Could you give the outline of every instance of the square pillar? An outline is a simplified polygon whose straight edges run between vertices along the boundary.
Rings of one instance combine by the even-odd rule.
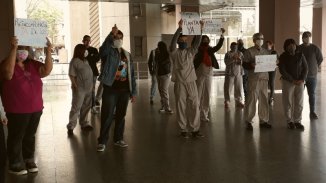
[[[2,0],[4,1],[0,1],[0,23],[1,21],[0,28],[0,33],[2,41],[1,40],[2,44],[0,44],[0,61],[1,61],[8,55],[10,48],[10,41],[12,36],[14,36],[14,2],[10,0]]]

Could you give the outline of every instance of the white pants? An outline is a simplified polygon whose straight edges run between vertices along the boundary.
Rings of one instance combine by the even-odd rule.
[[[282,80],[282,99],[284,111],[285,116],[288,123],[291,122],[298,122],[300,123],[302,119],[303,102],[304,94],[304,84],[296,85],[285,80]]]
[[[170,74],[166,74],[168,75],[157,76],[158,87],[161,99],[161,103],[162,109],[168,110],[170,109],[169,100],[169,87],[171,79],[170,78]]]
[[[227,75],[225,76],[224,89],[224,97],[226,102],[230,102],[230,93],[234,85],[234,97],[236,102],[238,103],[242,102],[242,98],[241,94],[242,90],[242,75],[240,74],[235,75],[237,76],[231,76]]]
[[[174,86],[174,90],[176,103],[176,109],[177,121],[180,127],[182,132],[187,132],[187,123],[191,127],[191,131],[195,132],[199,131],[200,125],[199,116],[199,112],[198,95],[196,83],[194,80],[193,82],[183,83],[176,82]]]
[[[210,100],[210,96],[211,86],[212,76],[210,75],[197,75],[197,79],[196,82],[197,86],[199,103],[200,117],[203,120],[207,120],[208,118],[209,108]]]
[[[78,117],[79,115],[79,122],[81,127],[83,127],[89,125],[88,116],[89,111],[90,111],[92,99],[92,91],[85,91],[79,88],[77,89],[73,89],[72,92],[72,103],[70,112],[69,117],[69,122],[67,126],[67,129],[74,129],[76,126]]]
[[[261,123],[264,122],[268,122],[269,120],[269,114],[268,93],[268,80],[254,80],[250,78],[248,80],[247,91],[248,89],[247,98],[247,99],[245,103],[245,118],[246,122],[248,122],[252,123],[254,121],[252,121],[256,113],[256,106],[257,100],[259,101],[258,106],[258,115]]]

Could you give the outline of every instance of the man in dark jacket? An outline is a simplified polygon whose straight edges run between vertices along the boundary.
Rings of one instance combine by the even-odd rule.
[[[157,64],[155,60],[155,54],[158,49],[157,47],[156,49],[152,50],[149,57],[148,62],[148,66],[151,77],[151,81],[150,98],[150,104],[152,105],[154,103],[153,98],[155,97],[157,85]]]
[[[200,46],[194,60],[194,65],[196,70],[196,74],[197,78],[196,83],[198,92],[198,96],[200,105],[200,117],[201,121],[208,122],[209,122],[208,114],[209,112],[209,102],[211,87],[211,82],[213,74],[213,66],[215,69],[219,69],[219,65],[216,58],[214,54],[216,52],[223,46],[224,38],[223,34],[225,31],[222,27],[221,29],[221,33],[220,39],[217,45],[213,47],[209,46],[210,41],[208,36],[204,35],[202,38]]]
[[[95,102],[95,88],[97,77],[99,76],[99,72],[97,66],[97,62],[99,62],[100,58],[99,59],[99,54],[97,49],[91,46],[90,45],[91,41],[91,37],[89,35],[85,35],[82,41],[85,46],[86,46],[88,53],[87,57],[86,58],[93,72],[93,82],[92,99],[92,113],[98,113],[98,110],[96,109]]]
[[[317,82],[317,76],[318,68],[321,64],[323,60],[323,57],[321,52],[319,48],[315,45],[311,43],[311,33],[309,32],[304,32],[302,36],[302,40],[303,42],[304,43],[299,46],[299,50],[303,53],[307,61],[308,67],[308,75],[305,81],[309,98],[310,112],[310,118],[313,119],[318,119],[318,116],[315,111],[315,93]]]

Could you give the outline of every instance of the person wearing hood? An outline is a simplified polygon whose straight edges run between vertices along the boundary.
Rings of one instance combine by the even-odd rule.
[[[185,138],[189,138],[188,125],[192,128],[190,130],[193,137],[204,137],[199,131],[200,127],[199,114],[199,110],[198,93],[197,89],[196,80],[197,79],[193,63],[194,58],[200,44],[201,38],[201,34],[194,37],[194,40],[190,47],[187,46],[187,42],[188,36],[181,34],[183,27],[183,22],[182,18],[179,22],[179,27],[176,31],[171,42],[170,47],[170,56],[172,64],[172,76],[171,80],[175,83],[174,86],[174,91],[176,103],[176,109],[177,121],[180,127],[181,131],[181,136]],[[202,30],[204,22],[200,20],[201,30]],[[176,43],[178,44],[179,48],[176,48]]]
[[[225,29],[221,27],[221,35],[219,41],[216,46],[212,47],[209,45],[210,41],[209,37],[207,35],[203,35],[202,38],[201,43],[198,49],[198,52],[195,57],[194,62],[194,66],[196,70],[196,74],[197,78],[196,82],[197,86],[199,103],[200,107],[199,106],[200,112],[200,120],[204,122],[209,122],[209,116],[208,118],[209,108],[210,94],[211,88],[211,84],[213,73],[213,68],[218,69],[219,69],[219,65],[215,56],[214,53],[218,51],[223,46],[224,38],[223,33],[224,35]]]
[[[287,123],[287,127],[290,129],[295,129],[304,130],[304,126],[301,124],[302,116],[304,92],[304,82],[307,76],[308,70],[307,63],[305,57],[302,52],[296,51],[296,46],[297,48],[296,42],[292,39],[287,39],[284,43],[284,52],[280,56],[279,68],[282,78],[282,99],[284,111]]]
[[[302,35],[302,39],[303,43],[300,45],[298,49],[303,53],[307,61],[308,67],[308,75],[305,81],[305,85],[306,85],[309,98],[310,112],[310,118],[313,119],[318,119],[318,116],[315,110],[315,92],[317,84],[317,78],[318,68],[321,64],[323,60],[323,56],[320,49],[315,45],[311,43],[311,38],[312,34],[309,32],[304,32]]]
[[[258,99],[259,104],[258,105],[259,127],[269,129],[273,127],[269,122],[269,115],[268,92],[268,72],[254,72],[256,63],[256,56],[263,55],[270,55],[270,52],[262,47],[264,42],[264,38],[263,34],[259,33],[255,33],[253,36],[253,41],[255,45],[249,48],[244,54],[243,67],[248,70],[248,82],[247,91],[248,89],[247,98],[245,104],[245,114],[246,128],[251,131],[253,130],[252,121],[255,116],[256,112],[256,104]]]

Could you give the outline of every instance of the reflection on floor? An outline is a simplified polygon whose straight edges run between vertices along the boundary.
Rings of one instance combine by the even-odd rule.
[[[73,137],[68,138],[65,126],[68,120],[71,98],[70,86],[44,86],[44,93],[45,108],[38,131],[36,156],[40,171],[36,174],[31,174],[19,177],[7,174],[7,183],[25,182],[46,183],[106,183],[110,182],[125,183],[142,183],[153,182],[158,183],[191,182],[202,183],[233,182],[250,183],[254,182],[269,183],[275,182],[316,183],[326,183],[326,127],[325,102],[326,92],[325,94],[326,85],[321,85],[322,80],[326,80],[326,75],[322,74],[319,78],[317,93],[317,111],[320,115],[320,120],[310,121],[309,116],[308,98],[305,92],[303,122],[306,128],[304,132],[287,130],[282,109],[280,91],[276,94],[274,107],[271,107],[271,122],[273,126],[273,130],[259,130],[257,116],[255,120],[253,133],[246,131],[243,119],[243,110],[235,108],[233,104],[229,110],[225,110],[223,106],[223,77],[214,78],[211,99],[211,122],[201,124],[201,130],[205,137],[198,139],[184,139],[179,136],[178,126],[175,120],[175,114],[160,114],[158,111],[160,107],[158,95],[156,96],[154,106],[149,105],[149,80],[139,80],[139,93],[136,104],[129,105],[126,121],[125,140],[130,146],[124,149],[114,146],[111,138],[105,152],[101,153],[96,152],[97,143],[96,139],[99,133],[100,121],[100,114],[90,115],[91,122],[95,128],[92,132],[87,133],[81,132],[79,125],[75,130]],[[175,109],[174,104],[173,85],[170,89],[172,109]]]

